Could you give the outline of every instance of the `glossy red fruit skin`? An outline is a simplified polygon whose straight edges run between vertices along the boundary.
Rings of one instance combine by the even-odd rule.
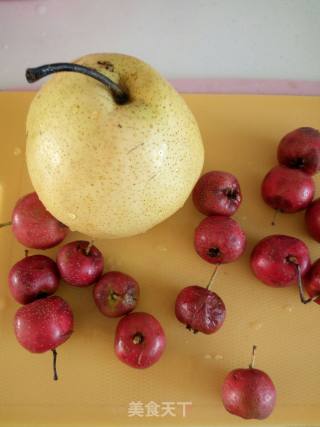
[[[176,299],[175,306],[175,312],[176,318],[188,328],[194,332],[202,332],[206,334],[212,334],[220,329],[225,319],[226,309],[222,299],[215,293],[200,286],[195,285],[189,286],[181,290]]]
[[[159,360],[165,349],[166,341],[165,334],[158,320],[150,314],[142,312],[133,312],[120,319],[116,330],[114,346],[117,357],[123,362],[132,367],[141,369],[149,367]],[[137,334],[141,334],[143,338],[142,342],[138,344],[134,344],[133,339]]]
[[[16,204],[12,214],[12,230],[15,236],[20,243],[28,248],[43,249],[47,249],[55,246],[62,242],[69,232],[69,228],[51,215],[46,209],[35,192],[23,196]]]
[[[60,275],[55,262],[46,256],[42,255],[31,255],[33,256],[28,256],[19,261],[11,268],[8,276],[9,288],[11,293],[15,300],[21,304],[28,304],[38,299],[55,293],[59,285]]]
[[[50,296],[46,298],[37,300],[18,309],[15,316],[14,323],[15,332],[18,342],[27,350],[34,353],[42,353],[54,349],[66,341],[71,335],[73,331],[73,315],[70,306],[60,296]]]
[[[230,372],[227,376],[223,384],[222,391],[222,399],[224,406],[228,412],[246,419],[266,419],[272,412],[276,402],[276,389],[270,377],[264,372],[260,370],[252,368],[247,369],[237,369]]]
[[[200,178],[195,186],[192,194],[193,202],[198,211],[203,214],[208,216],[213,215],[217,215],[230,216],[234,214],[241,204],[242,196],[239,183],[235,176],[229,173],[220,171],[212,171],[205,174]]]
[[[298,277],[296,265],[292,261],[292,257],[300,266],[302,278],[306,274],[310,267],[311,262],[308,248],[302,241],[293,237],[282,235],[272,235],[266,237],[259,242],[254,248],[251,255],[250,264],[253,272],[258,279],[267,285],[274,287],[286,287],[298,282]]]
[[[297,168],[308,174],[312,175],[320,170],[320,132],[314,128],[308,127],[301,127],[285,135],[280,142],[278,148],[278,159],[279,163],[291,168]]]
[[[317,241],[320,242],[320,198],[314,200],[308,207],[305,214],[305,221],[307,229],[311,237]]]
[[[294,213],[305,209],[311,202],[314,196],[315,190],[315,185],[311,176],[297,169],[290,169],[281,165],[275,167],[269,171],[262,182],[261,193],[264,200],[268,205],[274,209],[287,213]]]
[[[138,283],[131,277],[123,273],[116,271],[111,271],[104,274],[94,286],[93,289],[93,296],[96,304],[101,313],[108,317],[119,317],[132,311],[136,307],[140,292]]]
[[[317,259],[312,265],[308,272],[304,277],[303,284],[304,284],[304,288],[307,292],[310,298],[312,298],[318,295],[319,295],[319,298],[315,299],[316,304],[320,304],[320,259]]]
[[[86,252],[89,242],[87,241],[73,241],[61,247],[58,252],[57,257],[57,264],[60,274],[64,281],[73,286],[82,287],[90,286],[100,278],[104,268],[104,261],[102,253],[94,246],[92,246],[87,256]]]
[[[232,218],[220,216],[211,216],[202,220],[195,230],[194,241],[194,247],[199,256],[208,262],[214,264],[228,263],[237,260],[243,253],[246,246],[246,238],[245,234],[238,223],[234,220]]]

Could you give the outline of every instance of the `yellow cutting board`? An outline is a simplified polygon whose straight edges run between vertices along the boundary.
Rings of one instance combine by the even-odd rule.
[[[257,425],[226,413],[221,403],[220,390],[224,377],[230,369],[248,366],[253,343],[258,346],[256,367],[266,371],[275,382],[278,393],[277,405],[271,417],[258,425],[320,426],[320,343],[319,334],[320,306],[315,304],[304,306],[299,302],[297,288],[277,289],[267,287],[254,278],[249,267],[250,252],[257,241],[268,234],[277,233],[289,234],[303,239],[310,248],[313,260],[320,256],[319,244],[309,239],[304,226],[303,213],[279,216],[275,227],[270,225],[273,212],[260,199],[260,184],[263,176],[276,162],[276,149],[279,139],[290,130],[305,125],[320,128],[320,97],[308,97],[216,95],[185,95],[186,100],[198,120],[206,148],[205,170],[216,169],[230,171],[239,178],[243,194],[243,204],[235,216],[247,233],[248,243],[246,253],[237,262],[220,267],[213,289],[223,298],[227,308],[227,316],[222,330],[210,336],[193,335],[176,321],[173,308],[176,295],[182,287],[192,284],[206,285],[213,267],[198,257],[193,248],[193,230],[202,218],[189,199],[181,210],[165,222],[146,233],[132,238],[95,242],[105,255],[106,269],[118,269],[135,277],[141,285],[141,298],[137,310],[153,313],[161,322],[167,334],[167,350],[158,363],[146,370],[136,370],[119,362],[113,351],[113,339],[117,321],[103,317],[94,306],[91,288],[80,289],[61,284],[59,292],[72,306],[75,316],[74,334],[67,343],[58,348],[58,367],[60,378],[58,382],[52,381],[51,354],[30,354],[17,343],[12,329],[12,319],[18,306],[8,294],[7,277],[10,266],[22,257],[24,248],[16,242],[9,227],[0,231],[0,426],[144,426],[155,425],[214,426]],[[7,221],[18,197],[32,190],[25,164],[25,119],[33,93],[0,93],[0,222]],[[147,416],[148,402],[155,402],[160,416]],[[161,416],[165,406],[164,402],[170,402],[175,414]],[[128,416],[135,402],[140,402],[136,407],[141,416]],[[184,417],[179,402],[191,402]],[[74,232],[67,240],[79,239],[80,235]],[[45,252],[54,258],[58,248]]]

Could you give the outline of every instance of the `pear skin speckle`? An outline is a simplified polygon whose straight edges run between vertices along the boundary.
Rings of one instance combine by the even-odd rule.
[[[26,154],[29,173],[34,187],[45,206],[54,216],[72,229],[97,238],[118,238],[142,233],[169,217],[183,206],[202,170],[204,155],[202,140],[196,121],[181,96],[158,73],[145,63],[133,57],[119,54],[93,54],[80,58],[76,62],[96,69],[118,83],[129,92],[130,102],[124,105],[117,105],[106,87],[92,78],[75,73],[57,73],[40,90],[31,104],[27,120],[27,147]]]

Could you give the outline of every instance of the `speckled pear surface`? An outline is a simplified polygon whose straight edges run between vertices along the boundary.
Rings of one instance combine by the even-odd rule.
[[[89,77],[75,73],[65,72],[54,75],[40,90],[31,104],[27,120],[27,165],[32,182],[42,202],[53,215],[71,228],[94,237],[116,238],[133,235],[144,232],[169,217],[184,204],[201,172],[204,156],[202,141],[196,121],[182,98],[159,74],[148,65],[133,57],[117,54],[93,54],[81,58],[75,62],[98,70],[126,89],[130,97],[130,102],[124,105],[116,105],[110,92],[104,85]]]

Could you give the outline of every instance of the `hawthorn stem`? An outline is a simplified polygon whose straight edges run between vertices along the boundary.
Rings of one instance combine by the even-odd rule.
[[[255,364],[256,355],[256,351],[257,347],[256,345],[253,345],[251,359],[251,361],[249,365],[249,369],[253,369]]]
[[[27,249],[24,250],[25,257],[28,257],[29,255],[29,250]]]
[[[12,225],[12,222],[10,221],[3,223],[0,224],[0,228],[6,227]]]
[[[220,264],[216,264],[215,267],[215,268],[212,274],[206,287],[206,289],[210,290],[209,289],[213,282],[217,273],[218,269],[218,268]]]
[[[275,209],[274,212],[271,223],[272,226],[275,226],[276,224],[276,219],[278,215],[279,211],[278,209]]]
[[[88,256],[92,247],[94,243],[94,240],[91,240],[88,245],[85,251],[85,254]]]
[[[87,67],[82,65],[71,63],[54,63],[52,64],[47,64],[37,67],[27,69],[25,74],[27,82],[31,83],[35,82],[42,78],[54,73],[63,72],[75,72],[80,73],[93,78],[105,85],[111,92],[115,102],[120,105],[126,104],[129,100],[129,96],[119,85],[103,74],[92,68]]]
[[[297,269],[298,281],[298,288],[299,292],[300,300],[303,304],[307,304],[316,300],[320,295],[317,295],[313,297],[308,298],[305,296],[302,279],[301,272],[301,267],[298,263],[296,257],[292,256],[289,256],[288,258],[288,262],[290,262],[295,265],[296,269]]]
[[[306,298],[304,292],[302,280],[301,273],[301,268],[299,264],[295,264],[296,266],[298,277],[298,285],[300,300],[303,304],[307,304],[315,300],[318,296],[311,298]]]
[[[57,365],[57,353],[56,349],[54,349],[52,350],[53,358],[53,378],[56,382],[58,379],[57,368],[56,363]]]

